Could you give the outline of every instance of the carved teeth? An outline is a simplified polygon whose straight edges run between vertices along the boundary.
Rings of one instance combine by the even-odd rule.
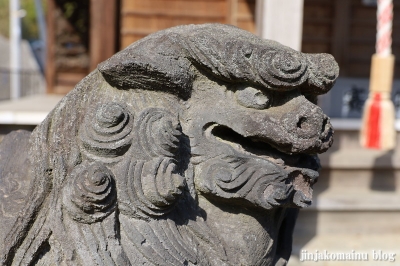
[[[319,173],[316,171],[310,169],[304,168],[302,169],[301,170],[301,174],[309,180],[312,184],[315,183],[316,179],[319,177]]]
[[[293,186],[296,192],[293,198],[293,202],[300,207],[305,207],[311,204],[312,202],[312,191],[313,193],[312,184],[310,179],[308,176],[304,176],[302,173],[298,173],[298,175],[297,176],[293,178]]]
[[[215,123],[209,126],[205,131],[205,136],[208,138],[214,138],[220,142],[225,143],[229,145],[237,151],[242,154],[254,157],[253,156],[267,160],[281,166],[288,167],[288,172],[299,171],[305,176],[309,177],[313,183],[319,175],[317,171],[312,169],[292,167],[291,165],[297,165],[299,160],[309,159],[306,157],[311,157],[311,155],[303,154],[290,155],[277,150],[275,148],[264,142],[255,141],[249,138],[244,137],[225,126],[220,125]],[[227,134],[230,133],[230,135],[236,135],[236,137],[225,139],[225,134],[218,131],[219,128],[226,128]]]

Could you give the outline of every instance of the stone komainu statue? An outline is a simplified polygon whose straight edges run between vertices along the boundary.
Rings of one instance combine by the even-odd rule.
[[[316,154],[326,151],[331,145],[333,132],[329,119],[315,103],[317,95],[325,93],[332,87],[338,75],[338,67],[332,56],[325,54],[303,54],[273,41],[265,40],[232,26],[214,24],[181,26],[158,32],[138,41],[101,64],[68,94],[32,133],[21,131],[8,134],[0,145],[0,265],[285,265],[291,253],[292,233],[298,209],[311,204],[312,187],[318,176],[319,163]]]

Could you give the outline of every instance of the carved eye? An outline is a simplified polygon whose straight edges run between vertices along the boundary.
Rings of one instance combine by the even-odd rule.
[[[260,109],[264,109],[268,107],[269,107],[270,101],[269,97],[264,93],[259,90],[252,87],[245,87],[245,88],[237,90],[235,94],[237,99],[238,103],[244,106],[249,108]]]

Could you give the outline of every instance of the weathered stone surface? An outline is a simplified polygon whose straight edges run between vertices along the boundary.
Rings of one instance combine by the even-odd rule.
[[[332,87],[338,74],[338,67],[332,56],[325,54],[302,54],[273,41],[263,40],[235,27],[215,24],[181,26],[155,33],[133,44],[104,62],[76,86],[32,133],[15,133],[5,138],[0,147],[0,192],[1,264],[6,265],[271,265],[285,265],[290,255],[292,233],[298,209],[310,205],[313,185],[318,177],[319,162],[316,154],[326,151],[331,145],[333,132],[329,120],[315,103],[316,96],[326,92]],[[17,159],[8,160],[9,154]]]

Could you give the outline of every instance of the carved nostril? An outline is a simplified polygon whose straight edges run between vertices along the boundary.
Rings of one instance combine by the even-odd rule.
[[[301,117],[297,123],[297,127],[304,130],[306,129],[308,123],[307,122],[307,118],[305,117]]]
[[[328,119],[325,115],[323,121],[323,122],[321,130],[321,133],[324,133],[328,125]]]

